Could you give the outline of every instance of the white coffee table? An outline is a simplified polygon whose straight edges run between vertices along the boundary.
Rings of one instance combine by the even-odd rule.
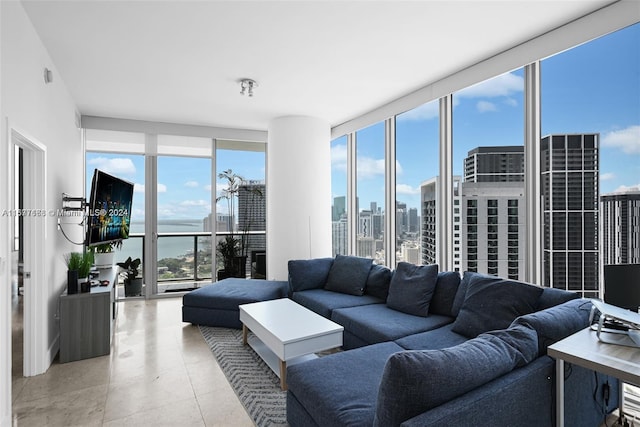
[[[249,344],[280,378],[282,390],[286,390],[286,371],[287,363],[294,363],[316,357],[314,353],[342,346],[343,342],[343,327],[302,306],[287,298],[239,305],[240,320],[243,324],[243,344]],[[253,332],[255,339],[248,339],[248,330]]]

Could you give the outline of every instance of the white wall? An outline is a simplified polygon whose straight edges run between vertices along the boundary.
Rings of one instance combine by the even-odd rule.
[[[288,276],[287,262],[292,259],[306,259],[332,256],[331,222],[331,170],[330,147],[330,127],[328,123],[317,118],[302,116],[288,116],[275,119],[270,123],[268,131],[267,160],[267,274],[269,279],[287,280]]]
[[[46,147],[46,205],[42,209],[60,209],[62,192],[80,196],[84,194],[84,157],[80,130],[76,126],[76,106],[61,77],[19,2],[3,0],[0,4],[0,31],[1,48],[0,71],[1,114],[0,133],[0,209],[10,208],[8,187],[12,177],[8,175],[10,134],[9,126]],[[47,280],[33,284],[34,292],[43,297],[44,330],[36,331],[36,335],[42,342],[40,346],[46,354],[36,355],[44,361],[43,372],[47,369],[57,350],[58,326],[56,319],[59,295],[66,285],[66,270],[62,254],[80,248],[67,242],[57,229],[55,216],[48,216],[40,219],[45,222],[45,231],[41,241],[44,246],[44,273]],[[0,392],[0,420],[3,425],[11,420],[11,384],[10,353],[6,344],[10,342],[10,267],[0,262],[1,283],[0,314],[0,382],[3,388]],[[0,259],[7,260],[10,254],[10,217],[0,215]],[[53,71],[53,83],[45,84],[43,75],[45,66]],[[71,234],[81,239],[80,231]]]

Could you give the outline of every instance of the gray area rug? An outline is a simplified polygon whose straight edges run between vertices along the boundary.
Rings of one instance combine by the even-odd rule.
[[[242,345],[242,330],[215,327],[199,326],[200,331],[237,396],[256,425],[260,427],[275,426],[286,426],[286,392],[280,389],[280,380],[275,374],[250,347]]]

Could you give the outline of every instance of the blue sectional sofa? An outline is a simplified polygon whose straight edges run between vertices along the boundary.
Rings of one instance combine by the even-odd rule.
[[[588,326],[591,303],[574,293],[476,273],[438,272],[437,266],[417,266],[401,262],[394,271],[359,258],[338,256],[334,258],[289,261],[290,298],[345,327],[343,352],[288,366],[287,418],[290,426],[548,426],[555,425],[555,363],[546,353],[548,345]],[[569,364],[565,377],[565,416],[567,426],[599,426],[605,416],[618,406],[618,384],[616,379]]]

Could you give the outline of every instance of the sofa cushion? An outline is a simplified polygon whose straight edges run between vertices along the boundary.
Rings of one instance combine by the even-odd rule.
[[[440,272],[438,275],[435,289],[429,308],[429,312],[431,313],[455,317],[452,310],[455,297],[457,293],[461,278],[458,272],[448,271],[446,272]]]
[[[530,327],[536,331],[538,336],[539,356],[546,355],[548,346],[564,338],[589,326],[589,317],[592,305],[587,299],[574,299],[568,302],[540,311],[521,316],[514,320],[511,326],[521,325]]]
[[[580,297],[578,293],[561,289],[553,288],[543,288],[543,291],[538,301],[537,310],[543,310],[566,302]]]
[[[494,330],[507,328],[516,317],[534,312],[543,289],[540,287],[521,282],[478,273],[465,272],[465,276],[470,276],[464,302],[451,330],[467,337],[472,338],[484,332]]]
[[[387,305],[391,308],[409,314],[426,317],[429,312],[429,306],[435,289],[438,273],[438,264],[426,265],[417,265],[405,262],[400,262],[397,266],[396,270],[390,283],[389,292],[387,299]]]
[[[356,296],[330,291],[323,289],[315,289],[298,292],[294,292],[291,297],[294,301],[329,319],[333,310],[340,308],[357,306],[371,304],[380,304],[385,302],[376,297],[370,295]]]
[[[288,393],[294,395],[318,426],[372,426],[374,417],[377,393],[385,364],[390,355],[403,349],[390,341],[326,356],[312,360],[287,366],[287,375]]]
[[[435,329],[452,322],[454,318],[438,315],[431,315],[427,317],[416,316],[392,309],[384,304],[370,304],[356,307],[343,308],[333,310],[331,320],[341,325],[349,332],[368,344],[376,343],[393,340],[409,335]]]
[[[520,325],[509,329],[490,332],[456,346],[440,350],[408,351],[396,353],[390,357],[385,366],[377,398],[375,426],[397,426],[402,422],[440,405],[530,362],[537,357],[537,335],[533,329]]]
[[[316,258],[307,260],[292,260],[288,261],[288,267],[290,291],[292,292],[310,289],[314,289],[323,288],[326,283],[330,269],[334,260],[333,258]]]
[[[469,340],[470,339],[452,331],[453,322],[435,329],[406,336],[395,340],[396,343],[407,350],[435,350],[454,346]]]
[[[392,271],[386,266],[374,264],[371,268],[367,280],[365,288],[365,294],[379,298],[386,301],[388,295],[390,283],[392,276]]]
[[[363,295],[368,276],[372,265],[373,259],[354,256],[346,256],[337,254],[331,266],[325,286],[326,290],[353,295]]]

